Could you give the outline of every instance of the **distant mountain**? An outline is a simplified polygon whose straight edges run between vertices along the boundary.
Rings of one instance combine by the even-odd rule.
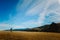
[[[37,32],[59,32],[60,34],[60,23],[56,23],[52,22],[50,25],[46,25],[38,27],[32,28],[20,29],[14,29],[11,31],[26,31]]]
[[[45,27],[40,31],[47,32],[60,32],[60,23],[54,23],[53,21],[53,23],[49,25],[45,25]]]
[[[49,25],[45,25],[40,27],[34,28],[31,30],[36,30],[42,32],[59,32],[60,34],[60,23],[55,23],[53,22]]]

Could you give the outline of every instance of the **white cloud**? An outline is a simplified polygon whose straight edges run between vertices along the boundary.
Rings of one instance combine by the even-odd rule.
[[[44,10],[41,12],[40,13],[38,20],[39,24],[43,25],[41,24],[43,24],[45,19],[48,19],[44,17],[47,15],[48,15],[49,10],[48,9],[49,6],[56,2],[57,1],[47,0],[45,3],[44,8],[43,6]]]
[[[33,7],[26,12],[26,16],[32,16],[38,14],[39,14],[39,12],[43,11],[43,9],[45,4],[44,0],[43,2],[36,5],[34,6],[35,5],[31,5],[35,7]],[[37,2],[38,2],[38,1],[37,0]],[[39,0],[39,2],[40,2],[40,1]]]
[[[5,30],[10,28],[10,25],[5,23],[0,23],[0,30]]]
[[[58,0],[59,5],[60,4],[60,0]]]
[[[46,18],[47,15],[50,15],[52,13],[52,14],[54,13],[55,14],[54,16],[49,16],[51,18],[48,21],[53,22],[54,21],[54,22],[59,22],[60,20],[59,18],[60,17],[60,6],[57,0],[45,0],[40,3],[40,0],[36,1],[37,3],[33,5],[31,5],[32,7],[27,10],[25,16],[34,16],[38,14],[40,16],[38,17],[37,21],[34,20],[30,20],[22,23],[21,25],[13,25],[14,26],[14,28],[29,28],[34,26],[40,26],[43,25],[44,21],[48,18]],[[29,1],[28,0],[24,0],[24,3],[20,5],[20,6],[18,7],[19,8],[19,11],[22,9],[22,10],[25,10],[32,1],[32,0],[31,1],[29,0]],[[20,17],[20,13],[17,13],[17,15],[16,18],[18,18],[17,20],[21,20],[18,17]],[[54,5],[53,7],[52,5]],[[27,2],[28,1],[28,2]],[[36,4],[37,4],[37,5]],[[16,22],[17,22],[17,21]]]
[[[22,24],[22,25],[26,25],[28,28],[28,26],[37,25],[37,22],[34,20],[30,20],[28,21],[27,21],[23,23]]]
[[[58,15],[53,17],[56,17],[57,20],[55,20],[55,18],[51,17],[50,21],[53,21],[54,20],[55,22],[59,20],[60,13],[59,9],[60,11],[60,6],[58,2],[58,0],[47,0],[43,1],[42,3],[40,3],[29,10],[27,11],[26,15],[29,16],[33,16],[37,14],[39,14],[38,23],[42,25],[43,24],[45,19],[48,19],[44,17],[48,15],[51,13],[51,12],[56,14]],[[52,8],[48,9],[51,5]],[[52,6],[53,5],[55,6]],[[58,16],[58,17],[57,18],[57,16]],[[53,19],[52,20],[52,18],[53,18]]]
[[[29,16],[35,15],[40,13],[44,11],[45,11],[45,8],[46,10],[49,6],[50,5],[56,2],[57,1],[51,0],[42,0],[42,2],[39,1],[41,0],[39,0],[35,2],[38,2],[38,4],[34,6],[34,5],[32,5],[33,7],[26,12],[26,15]]]
[[[25,10],[32,1],[33,0],[23,0],[22,4],[21,4],[20,0],[17,6],[17,11],[23,10],[21,11]]]
[[[9,26],[9,24],[0,24],[0,26],[4,27]]]
[[[28,28],[37,27],[38,25],[38,23],[34,20],[31,20],[24,22],[20,25],[17,26],[16,24],[14,28]]]
[[[18,29],[23,28],[27,28],[23,25],[12,25],[13,29],[17,29],[20,28]]]

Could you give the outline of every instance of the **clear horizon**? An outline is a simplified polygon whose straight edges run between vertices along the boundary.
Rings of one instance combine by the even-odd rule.
[[[52,22],[54,22],[59,23],[60,21],[59,17],[60,19],[60,0],[0,0],[0,30],[10,29],[11,28],[15,29],[18,28],[16,29],[21,28],[31,28],[40,26],[44,25],[49,24]]]

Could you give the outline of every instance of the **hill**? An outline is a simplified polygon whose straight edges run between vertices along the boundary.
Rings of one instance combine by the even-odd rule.
[[[53,21],[50,25],[46,25],[38,27],[33,28],[21,29],[13,29],[13,31],[26,31],[37,32],[56,32],[60,33],[60,23],[54,23]]]

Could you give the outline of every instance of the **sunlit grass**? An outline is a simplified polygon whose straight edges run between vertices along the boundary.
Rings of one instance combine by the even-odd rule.
[[[54,33],[42,32],[24,32],[16,31],[12,32],[6,31],[0,31],[0,40],[60,40],[60,33]]]

